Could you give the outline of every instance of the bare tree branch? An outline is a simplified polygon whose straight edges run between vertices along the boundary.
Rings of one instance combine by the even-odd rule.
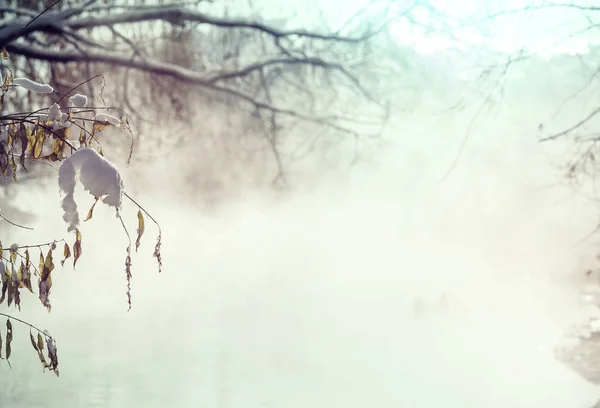
[[[282,30],[259,23],[238,19],[227,19],[214,17],[195,11],[186,9],[182,7],[165,6],[164,8],[147,8],[147,6],[140,6],[136,10],[115,15],[110,15],[99,17],[90,17],[64,23],[71,29],[84,29],[110,26],[118,24],[129,24],[153,21],[167,21],[176,23],[193,22],[225,28],[246,28],[262,32],[276,38],[296,36],[328,41],[355,42],[360,42],[376,34],[377,30],[360,37],[349,37],[332,34],[322,34],[300,29],[287,31]]]
[[[151,59],[141,61],[123,57],[117,54],[107,52],[101,53],[91,52],[84,54],[66,51],[49,51],[44,49],[13,44],[7,47],[8,51],[17,54],[30,58],[54,62],[95,62],[111,64],[133,68],[138,70],[172,77],[210,89],[217,92],[234,96],[253,105],[256,109],[262,109],[292,117],[329,126],[339,131],[349,132],[348,129],[330,123],[330,117],[312,117],[293,110],[281,108],[254,99],[250,96],[237,90],[223,86],[215,85],[221,78],[215,77],[209,79],[191,70],[175,65]]]

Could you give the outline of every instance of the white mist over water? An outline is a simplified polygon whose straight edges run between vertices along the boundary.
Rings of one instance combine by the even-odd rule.
[[[508,136],[476,138],[470,142],[446,182],[439,183],[456,154],[460,136],[435,135],[425,127],[372,162],[352,169],[343,182],[325,176],[319,188],[275,200],[253,196],[216,214],[205,215],[180,200],[159,178],[157,190],[135,196],[163,225],[164,271],[160,276],[151,255],[156,231],[148,219],[140,253],[133,258],[133,311],[126,313],[124,258],[127,240],[112,212],[98,204],[92,220],[83,225],[83,254],[76,272],[67,267],[54,271],[53,312],[47,315],[34,297],[23,295],[24,311],[19,315],[49,329],[58,340],[61,378],[41,374],[24,327],[15,327],[13,370],[0,365],[0,407],[284,407],[504,407],[587,408],[600,399],[600,391],[555,360],[552,353],[567,328],[581,317],[576,276],[584,272],[579,260],[586,246],[572,247],[592,229],[596,209],[579,199],[563,200],[570,192],[560,188],[540,188],[555,179],[556,172],[534,142]],[[15,242],[49,241],[66,228],[60,217],[59,198],[53,185],[42,202],[22,195],[23,205],[57,221],[47,226],[40,220],[34,237],[17,230]],[[92,201],[79,192],[80,211],[86,211]],[[132,228],[135,224],[135,208],[123,214]]]

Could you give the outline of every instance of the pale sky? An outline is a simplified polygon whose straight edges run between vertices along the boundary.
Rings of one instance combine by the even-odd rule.
[[[514,52],[524,48],[537,51],[543,54],[568,53],[585,53],[595,33],[592,31],[572,36],[572,34],[588,26],[588,22],[579,10],[557,7],[509,13],[491,19],[489,16],[510,10],[538,7],[549,2],[537,0],[463,0],[459,2],[451,0],[431,0],[431,4],[440,12],[447,15],[446,22],[456,18],[454,25],[450,30],[439,29],[427,33],[426,28],[412,25],[405,19],[396,22],[392,29],[394,34],[400,43],[415,46],[419,52],[429,53],[450,48],[486,47],[496,51]],[[415,20],[428,26],[438,24],[445,17],[433,15],[426,7],[417,6],[412,15]],[[570,2],[586,6],[584,1]]]
[[[484,47],[497,51],[512,53],[524,48],[533,49],[543,54],[570,53],[586,53],[588,45],[599,37],[596,31],[573,35],[590,24],[581,11],[563,7],[550,7],[540,10],[541,5],[559,4],[597,5],[597,0],[398,0],[344,0],[325,2],[317,0],[299,0],[278,5],[262,0],[239,0],[225,5],[218,3],[208,8],[220,14],[223,7],[228,7],[228,16],[250,17],[259,16],[269,23],[287,28],[321,28],[325,25],[332,27],[338,27],[358,10],[367,7],[363,15],[383,17],[383,10],[388,7],[388,15],[399,14],[412,4],[411,18],[424,25],[420,27],[411,24],[403,17],[392,23],[392,32],[400,44],[414,46],[420,53],[429,53],[452,48]],[[493,18],[488,17],[509,10],[519,10],[527,7],[538,9],[509,13]],[[449,31],[440,27],[444,22],[452,24],[452,19],[454,24]],[[432,15],[428,5],[445,15]],[[596,21],[600,25],[600,12],[596,12]],[[426,31],[424,26],[437,28]]]

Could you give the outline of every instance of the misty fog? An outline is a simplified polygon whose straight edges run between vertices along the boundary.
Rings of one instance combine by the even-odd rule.
[[[34,296],[23,295],[23,310],[17,316],[49,330],[58,341],[61,376],[43,374],[23,326],[14,326],[12,369],[0,365],[0,407],[208,407],[227,408],[382,407],[447,408],[515,407],[590,408],[600,397],[600,391],[556,359],[554,353],[571,326],[587,318],[578,294],[585,284],[584,271],[596,267],[596,238],[585,239],[597,225],[597,204],[565,183],[564,163],[573,146],[566,142],[539,143],[538,125],[554,117],[555,128],[577,120],[586,103],[585,97],[572,101],[555,117],[557,106],[582,79],[549,70],[543,75],[533,77],[526,66],[510,77],[500,101],[487,105],[475,97],[461,95],[462,81],[446,82],[441,72],[435,89],[421,89],[414,105],[403,90],[397,93],[405,108],[394,110],[384,136],[353,165],[307,160],[290,169],[291,187],[286,191],[244,189],[209,212],[179,175],[201,173],[203,157],[182,149],[121,170],[128,190],[159,222],[163,231],[163,273],[159,274],[152,252],[158,230],[148,220],[140,251],[133,256],[132,310],[127,312],[124,263],[127,238],[112,211],[100,205],[82,228],[83,254],[74,272],[69,263],[53,272],[52,311],[49,315]],[[20,208],[36,214],[34,233],[1,226],[12,242],[48,242],[65,232],[55,179],[38,188],[16,193]],[[123,217],[134,229],[137,207],[125,205]],[[79,211],[86,211],[94,200],[78,189]],[[464,97],[466,108],[441,110]],[[351,147],[340,146],[337,155],[352,156]],[[169,129],[155,129],[158,136]]]

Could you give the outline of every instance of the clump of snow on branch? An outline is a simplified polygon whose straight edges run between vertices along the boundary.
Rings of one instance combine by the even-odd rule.
[[[114,126],[119,126],[121,122],[120,119],[110,115],[102,113],[100,113],[95,115],[93,119],[94,121],[108,123]]]
[[[124,186],[121,176],[115,166],[93,149],[85,148],[75,152],[62,163],[59,169],[59,177],[58,181],[60,190],[66,194],[61,203],[64,213],[63,218],[68,225],[67,231],[73,231],[79,225],[80,221],[74,196],[74,192],[76,184],[76,176],[79,175],[79,179],[85,190],[95,197],[103,197],[102,201],[106,204],[115,208],[118,215],[121,208]]]
[[[46,118],[52,121],[52,129],[56,131],[57,130],[68,127],[69,125],[69,115],[61,110],[60,106],[55,103],[48,109],[48,114]]]
[[[69,101],[72,106],[80,108],[85,107],[87,104],[87,96],[80,94],[75,94],[69,98]]]
[[[59,105],[55,103],[48,108],[48,117],[50,120],[57,121],[61,119],[62,117],[62,112]]]
[[[30,91],[38,93],[53,93],[54,89],[50,85],[46,84],[42,84],[31,80],[27,78],[16,78],[12,80],[12,85],[20,86]]]

